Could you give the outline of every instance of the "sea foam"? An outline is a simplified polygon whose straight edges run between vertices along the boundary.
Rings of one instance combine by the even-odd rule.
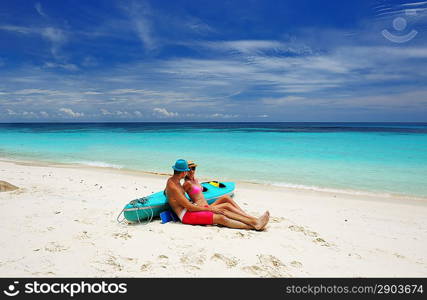
[[[118,169],[122,169],[123,167],[123,166],[100,161],[75,161],[77,162],[73,162],[73,163],[90,166],[96,167],[113,168]]]

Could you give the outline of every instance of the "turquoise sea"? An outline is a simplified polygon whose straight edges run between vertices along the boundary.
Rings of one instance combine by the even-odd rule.
[[[194,160],[199,164],[198,170],[199,176],[215,179],[255,182],[320,190],[343,190],[350,193],[367,193],[395,194],[427,197],[427,123],[31,123],[19,124],[0,124],[0,158],[11,158],[82,164],[131,169],[153,172],[170,173],[172,164],[179,158]]]

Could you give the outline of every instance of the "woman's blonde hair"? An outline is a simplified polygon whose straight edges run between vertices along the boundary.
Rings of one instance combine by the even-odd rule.
[[[197,167],[197,164],[196,163],[192,161],[188,161],[188,167]]]

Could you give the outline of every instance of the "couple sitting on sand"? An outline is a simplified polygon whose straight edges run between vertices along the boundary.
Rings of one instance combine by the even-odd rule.
[[[269,211],[265,212],[261,217],[257,218],[249,215],[242,210],[230,196],[223,196],[216,200],[213,204],[209,205],[203,195],[203,188],[195,177],[196,165],[194,162],[188,162],[182,159],[178,159],[173,167],[175,174],[168,179],[165,191],[170,206],[179,218],[183,224],[200,225],[222,225],[230,228],[243,229],[264,230],[269,220]],[[190,196],[191,202],[185,197],[185,192]],[[184,185],[180,184],[180,179],[185,179]]]

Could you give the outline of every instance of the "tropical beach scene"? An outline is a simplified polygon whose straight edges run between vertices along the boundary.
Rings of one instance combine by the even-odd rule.
[[[0,277],[427,277],[427,55],[427,2],[387,1],[234,1],[230,2],[129,0],[81,2],[65,1],[3,1],[0,5],[0,221]]]

